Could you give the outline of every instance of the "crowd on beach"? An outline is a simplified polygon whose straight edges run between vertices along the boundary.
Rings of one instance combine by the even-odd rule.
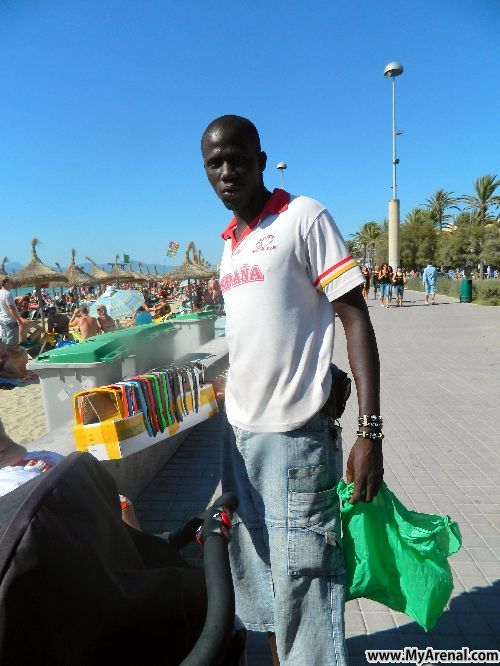
[[[90,306],[102,295],[112,296],[117,289],[126,290],[137,288],[132,282],[109,285],[93,285],[61,291],[41,289],[41,297],[45,320],[43,327],[40,316],[40,304],[36,294],[29,292],[21,296],[12,294],[15,289],[14,283],[8,277],[1,280],[0,296],[0,377],[11,379],[24,379],[32,376],[25,370],[29,359],[28,350],[39,350],[42,344],[52,346],[58,341],[63,343],[83,340],[96,335],[110,332],[120,327],[127,327],[161,321],[179,313],[196,313],[208,306],[222,307],[222,294],[217,278],[191,280],[186,284],[176,281],[153,282],[140,289],[144,302],[128,317],[116,321],[110,316],[104,303],[98,302],[95,316],[90,315]]]

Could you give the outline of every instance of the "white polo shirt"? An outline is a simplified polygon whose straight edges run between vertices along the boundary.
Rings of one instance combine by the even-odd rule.
[[[0,320],[7,322],[15,322],[16,320],[10,311],[9,306],[16,307],[14,296],[10,291],[2,287],[0,289]]]
[[[225,241],[220,274],[226,314],[226,332],[229,348],[229,369],[226,390],[226,411],[230,424],[251,432],[285,432],[300,427],[319,411],[326,401],[331,387],[330,365],[332,357],[334,337],[334,312],[330,302],[363,283],[364,279],[356,262],[350,255],[332,217],[322,204],[306,196],[291,196],[285,191],[276,189],[261,213],[249,226],[236,243],[234,236],[236,223],[234,218],[222,235]]]

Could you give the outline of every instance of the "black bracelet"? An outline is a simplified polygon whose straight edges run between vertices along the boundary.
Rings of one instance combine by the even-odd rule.
[[[358,418],[358,426],[361,427],[363,426],[368,427],[383,428],[383,418],[378,415],[364,415],[359,417]]]
[[[384,436],[382,432],[375,432],[360,430],[361,431],[357,431],[356,435],[357,437],[366,438],[372,440],[381,440],[385,437]]]

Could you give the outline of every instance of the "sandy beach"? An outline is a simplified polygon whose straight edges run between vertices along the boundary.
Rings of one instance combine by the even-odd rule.
[[[6,432],[13,440],[20,444],[26,445],[47,432],[42,402],[40,385],[38,383],[19,386],[11,390],[0,390],[0,417]]]

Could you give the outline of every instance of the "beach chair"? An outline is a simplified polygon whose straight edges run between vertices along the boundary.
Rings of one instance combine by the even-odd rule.
[[[244,631],[235,631],[234,598],[227,551],[227,539],[221,535],[221,523],[217,520],[219,503],[214,504],[204,517],[194,519],[164,539],[135,530],[123,522],[116,484],[104,467],[89,454],[74,452],[53,468],[0,499],[0,664],[22,666],[93,666],[102,663],[130,666],[140,664],[181,664],[185,666],[231,666],[244,663]],[[188,566],[180,554],[179,549],[191,542],[201,525],[200,539],[204,544],[204,570]],[[227,494],[219,500],[233,511],[237,506],[236,496]]]

